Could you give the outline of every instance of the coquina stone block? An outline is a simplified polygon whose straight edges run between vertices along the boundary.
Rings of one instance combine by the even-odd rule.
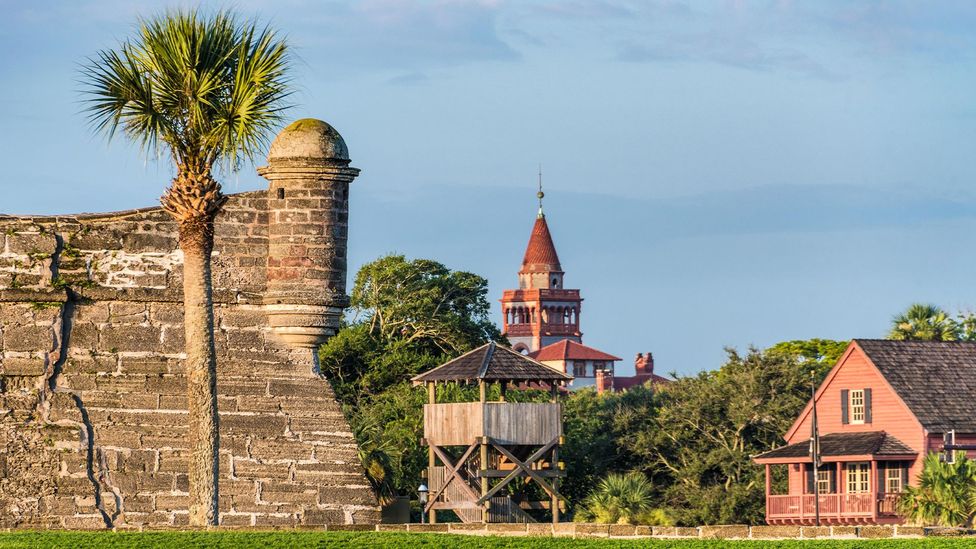
[[[182,252],[178,249],[176,224],[157,207],[95,215],[0,217],[0,528],[142,529],[179,527],[187,523],[186,383],[183,374]],[[289,126],[275,141],[263,172],[270,182],[267,191],[232,194],[216,222],[213,274],[221,445],[220,460],[220,511],[223,524],[236,527],[318,526],[340,523],[372,524],[379,521],[379,507],[359,463],[356,443],[328,381],[319,374],[314,347],[336,331],[340,313],[349,301],[345,293],[349,186],[359,171],[349,166],[348,148],[337,132],[323,121],[305,120]]]

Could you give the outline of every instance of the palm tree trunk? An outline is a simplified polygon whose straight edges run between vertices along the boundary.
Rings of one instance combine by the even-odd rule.
[[[216,387],[216,361],[214,341],[211,269],[211,254],[213,247],[213,218],[199,217],[181,222],[179,228],[179,242],[184,254],[184,270],[183,274],[185,343],[187,357],[185,363],[188,394],[188,411],[189,443],[191,450],[189,466],[189,522],[191,526],[209,526],[218,524],[218,479],[219,423]]]

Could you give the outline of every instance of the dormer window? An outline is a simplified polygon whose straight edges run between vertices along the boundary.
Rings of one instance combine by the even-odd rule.
[[[852,424],[863,424],[865,421],[865,396],[863,388],[862,390],[852,390],[850,393],[850,416]]]

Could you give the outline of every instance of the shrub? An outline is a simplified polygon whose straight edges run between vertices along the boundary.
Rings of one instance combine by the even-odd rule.
[[[619,524],[637,524],[640,517],[648,514],[651,510],[652,493],[653,489],[652,484],[643,474],[635,472],[624,474],[611,474],[601,480],[597,487],[583,502],[583,507],[576,515],[577,520],[591,522]]]

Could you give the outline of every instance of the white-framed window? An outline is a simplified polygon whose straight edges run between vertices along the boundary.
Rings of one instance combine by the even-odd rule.
[[[902,468],[886,468],[885,483],[885,493],[898,493],[902,492],[903,484]]]
[[[858,390],[850,390],[850,423],[855,424],[863,424],[865,420],[865,398],[864,389]]]
[[[870,467],[868,463],[850,463],[847,467],[847,493],[866,493],[870,491]]]
[[[831,475],[832,471],[828,469],[820,469],[817,473],[817,493],[822,494],[827,494],[831,493]]]

